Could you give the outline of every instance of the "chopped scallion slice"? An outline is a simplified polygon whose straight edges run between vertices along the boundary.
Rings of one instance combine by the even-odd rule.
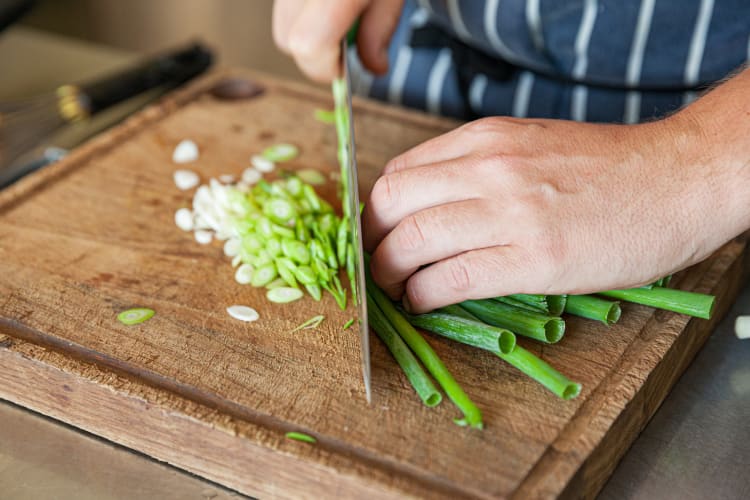
[[[299,153],[299,151],[297,147],[291,144],[285,143],[281,143],[270,146],[262,152],[262,157],[273,162],[282,162],[289,161],[297,157]]]
[[[316,315],[301,324],[291,331],[290,333],[305,329],[310,329],[315,328],[320,325],[320,323],[326,318],[322,315]]]
[[[305,169],[296,172],[297,176],[303,181],[309,184],[314,185],[322,185],[326,183],[326,178],[323,174],[316,170],[312,169]]]
[[[235,273],[235,281],[240,284],[244,285],[252,283],[253,273],[254,269],[252,265],[248,264],[241,264],[237,269]]]
[[[269,290],[266,294],[267,298],[272,302],[277,303],[287,303],[295,301],[303,297],[303,293],[299,288],[285,287],[279,287]]]
[[[227,308],[227,313],[235,319],[246,322],[251,322],[255,321],[259,319],[259,315],[257,311],[249,306],[239,305],[233,305]]]
[[[328,110],[317,108],[319,109],[315,109],[314,114],[315,119],[325,124],[335,124],[335,112],[332,110]]]
[[[129,326],[144,322],[154,316],[155,312],[154,310],[147,308],[131,308],[133,309],[125,310],[118,314],[117,319],[122,323]]]
[[[275,168],[274,162],[269,158],[259,155],[253,155],[251,158],[251,165],[258,171],[262,173],[268,173],[272,172]]]
[[[287,432],[285,435],[286,438],[307,443],[314,444],[318,441],[315,438],[307,434],[302,433],[298,432]]]

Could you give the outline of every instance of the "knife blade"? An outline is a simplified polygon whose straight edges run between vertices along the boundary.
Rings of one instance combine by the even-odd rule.
[[[344,190],[347,197],[345,203],[348,208],[349,222],[349,233],[352,239],[355,269],[354,276],[354,285],[356,289],[352,291],[358,310],[361,364],[367,402],[371,403],[371,367],[369,341],[369,330],[367,313],[363,247],[362,237],[356,156],[351,89],[351,78],[349,70],[347,54],[348,43],[345,38],[341,43],[342,65],[342,74],[340,87],[343,91],[342,102],[337,104],[342,106],[348,126],[348,130],[343,131],[347,136],[344,158],[340,158],[346,171],[345,181],[349,189]]]

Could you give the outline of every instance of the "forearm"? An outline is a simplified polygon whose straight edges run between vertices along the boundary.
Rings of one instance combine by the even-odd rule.
[[[702,184],[696,190],[715,238],[719,239],[719,244],[750,228],[750,69],[745,69],[669,119],[676,126],[675,143],[687,175],[694,175],[696,182]]]

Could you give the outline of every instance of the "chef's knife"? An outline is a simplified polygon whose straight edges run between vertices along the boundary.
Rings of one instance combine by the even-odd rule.
[[[346,142],[345,149],[340,149],[342,167],[345,171],[342,180],[346,185],[344,192],[347,198],[344,202],[346,206],[345,215],[349,215],[349,233],[352,239],[352,246],[354,250],[354,280],[352,293],[358,309],[359,329],[362,369],[367,401],[371,402],[371,372],[368,319],[366,304],[366,293],[359,196],[351,94],[351,80],[347,57],[348,44],[346,38],[342,43],[341,49],[342,59],[342,76],[340,80],[334,82],[334,97],[337,109],[344,113],[343,130],[339,130],[339,140],[346,135]]]

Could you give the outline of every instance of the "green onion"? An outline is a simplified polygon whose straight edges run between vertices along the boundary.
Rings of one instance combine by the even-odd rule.
[[[495,326],[508,329],[515,333],[548,343],[558,342],[563,336],[565,329],[565,324],[562,319],[518,308],[490,299],[472,300],[462,302],[461,306],[484,322]]]
[[[331,124],[335,123],[335,114],[333,110],[328,110],[317,108],[319,109],[315,109],[314,114],[315,119],[323,123],[327,124]]]
[[[118,321],[126,325],[130,326],[142,323],[154,316],[155,312],[154,310],[147,308],[133,308],[120,312],[117,316]]]
[[[527,294],[514,294],[504,297],[497,297],[496,300],[524,309],[528,309],[539,312],[547,313],[552,316],[559,316],[564,310],[567,299],[567,295],[549,295]],[[519,304],[524,304],[528,307],[524,307]]]
[[[322,297],[322,292],[321,287],[317,284],[308,284],[310,285],[305,285],[305,287],[308,292],[315,301],[320,301]]]
[[[270,146],[262,152],[262,156],[267,159],[274,162],[283,162],[291,160],[297,157],[299,153],[299,151],[297,147],[291,144],[285,143],[281,143]]]
[[[530,352],[518,345],[508,354],[498,354],[498,356],[541,384],[562,399],[568,400],[576,397],[580,394],[581,388],[581,384],[573,382],[542,360]]]
[[[463,426],[467,425],[479,429],[483,428],[481,412],[466,394],[456,381],[435,352],[425,340],[408,322],[398,311],[390,300],[374,283],[368,271],[367,289],[368,295],[372,297],[390,323],[440,385],[449,397],[464,414],[464,418],[453,420],[457,424]]]
[[[337,229],[336,244],[336,254],[337,260],[340,264],[344,264],[346,260],[346,252],[347,244],[350,240],[349,233],[349,219],[345,217],[341,219],[341,220]]]
[[[254,287],[262,287],[266,285],[272,281],[277,275],[277,269],[275,265],[271,263],[255,269],[252,276],[250,284]]]
[[[621,313],[621,309],[618,302],[610,301],[588,295],[568,295],[567,302],[565,308],[566,313],[602,322],[606,325],[614,324],[619,320]]]
[[[480,321],[478,318],[457,304],[452,305],[444,306],[437,311],[452,315],[475,321]]]
[[[710,319],[715,303],[715,296],[662,287],[654,287],[650,289],[640,288],[625,290],[615,290],[598,293],[609,297],[688,315],[705,319]]]
[[[547,314],[546,305],[543,307],[537,307],[521,301],[515,299],[509,296],[495,297],[493,300],[503,303],[516,308],[538,313]]]
[[[291,333],[305,329],[310,329],[315,328],[320,325],[320,323],[326,318],[322,315],[316,315],[301,324],[289,332]]]
[[[285,223],[297,216],[297,212],[293,205],[288,200],[281,198],[272,199],[272,200],[264,205],[264,214],[269,217],[274,221],[280,223]]]
[[[461,317],[439,312],[431,312],[418,315],[405,315],[410,323],[415,326],[465,344],[489,351],[498,354],[509,354],[516,345],[516,337],[511,331]]]
[[[287,303],[295,301],[303,297],[303,293],[299,288],[285,287],[277,287],[279,288],[274,288],[267,291],[266,296],[271,302],[278,303]]]
[[[342,329],[345,330],[349,329],[353,324],[355,320],[354,318],[350,318],[343,326]]]
[[[265,288],[268,290],[281,287],[287,286],[288,284],[284,279],[279,277],[275,279],[266,285],[265,284]]]
[[[285,435],[286,438],[307,443],[314,444],[317,442],[316,438],[310,435],[299,432],[287,432]]]
[[[285,239],[281,241],[281,249],[284,256],[300,264],[308,264],[310,261],[310,254],[306,245],[302,242],[290,239]]]
[[[317,278],[316,274],[311,267],[307,266],[298,266],[293,271],[294,275],[297,280],[304,285],[313,285],[317,283]]]
[[[373,329],[389,350],[396,360],[414,389],[424,404],[429,407],[437,406],[442,400],[442,396],[408,347],[380,308],[368,293],[367,301],[368,305],[368,319]],[[351,319],[344,328],[348,328],[355,321]]]
[[[326,178],[323,174],[316,170],[312,169],[304,169],[296,172],[297,176],[303,181],[311,185],[322,185],[326,183]]]
[[[275,260],[276,268],[281,278],[291,287],[296,287],[297,283],[296,278],[294,272],[296,268],[295,264],[288,258],[284,257],[280,257]]]

